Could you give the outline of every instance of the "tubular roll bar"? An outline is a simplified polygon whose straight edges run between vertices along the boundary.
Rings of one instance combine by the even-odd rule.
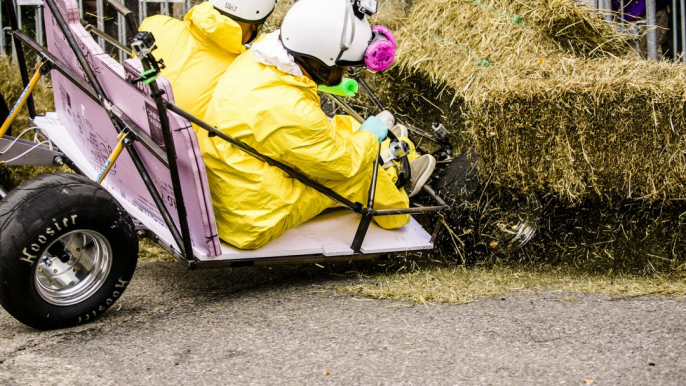
[[[14,38],[23,42],[46,59],[52,67],[66,77],[90,97],[101,104],[106,111],[118,133],[127,130],[134,134],[132,140],[125,141],[125,146],[174,239],[181,250],[181,256],[189,268],[194,268],[195,260],[193,255],[186,211],[180,186],[176,153],[166,111],[172,111],[207,131],[209,136],[216,136],[238,147],[242,150],[260,160],[283,170],[292,177],[363,216],[357,230],[351,246],[355,255],[361,254],[361,247],[370,224],[374,216],[433,213],[450,208],[435,193],[431,195],[440,205],[399,209],[373,210],[379,164],[379,156],[374,160],[372,180],[369,187],[369,198],[367,207],[349,200],[330,189],[310,179],[302,173],[284,164],[262,154],[243,142],[223,133],[213,126],[192,115],[173,103],[162,98],[163,93],[154,81],[149,84],[157,106],[165,142],[166,154],[132,122],[108,100],[97,79],[86,61],[64,19],[53,0],[44,0],[50,9],[87,77],[91,85],[87,84],[46,50],[16,28],[17,23],[13,5],[9,6]],[[166,207],[133,145],[134,140],[140,141],[143,146],[169,167],[173,183],[181,229],[181,234],[177,229]],[[124,15],[128,29],[133,36],[139,31],[132,12],[115,0],[107,0],[118,12]],[[140,58],[145,71],[152,67],[146,58]],[[358,120],[362,120],[361,116],[348,107],[347,112]],[[20,68],[27,74],[25,61],[20,59]],[[336,97],[332,95],[339,105],[349,107]],[[21,44],[16,43],[17,51],[23,53]],[[27,75],[24,84],[28,83]],[[35,117],[35,110],[31,116]]]
[[[81,18],[81,23],[85,30],[103,39],[110,44],[120,51],[126,54],[131,58],[131,49],[123,45],[118,41],[103,31],[90,24]]]

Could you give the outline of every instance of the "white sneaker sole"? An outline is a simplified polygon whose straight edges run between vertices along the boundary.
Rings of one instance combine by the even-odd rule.
[[[420,192],[422,188],[425,184],[433,172],[435,168],[436,162],[434,157],[429,157],[429,165],[421,177],[420,177],[415,185],[415,188],[408,195],[408,197],[412,197]]]

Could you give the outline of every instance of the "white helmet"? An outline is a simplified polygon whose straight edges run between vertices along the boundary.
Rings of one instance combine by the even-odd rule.
[[[250,24],[263,24],[274,10],[276,4],[276,0],[212,0],[213,6],[221,13],[237,21],[238,21]]]
[[[372,37],[372,30],[364,15],[355,11],[350,0],[300,0],[293,5],[286,14],[281,27],[281,40],[284,47],[296,58],[303,57],[313,58],[328,67],[339,66],[355,66],[364,65],[364,56]]]

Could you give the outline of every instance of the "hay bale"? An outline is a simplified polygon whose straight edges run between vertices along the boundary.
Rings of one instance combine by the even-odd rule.
[[[517,256],[524,259],[527,254],[535,256],[535,261],[557,264],[563,263],[575,266],[582,266],[602,272],[629,272],[643,274],[683,270],[686,266],[686,240],[683,236],[686,230],[686,204],[679,202],[667,204],[653,204],[632,200],[625,200],[608,205],[604,202],[588,201],[580,205],[571,207],[556,200],[545,199],[545,210],[544,221],[534,242]]]
[[[375,76],[369,77],[381,91],[382,101],[401,111],[400,115],[418,126],[439,119],[453,131],[456,148],[474,147],[479,154],[481,171],[488,179],[490,191],[508,190],[535,194],[544,201],[543,223],[533,244],[517,257],[532,255],[558,261],[567,260],[574,264],[590,262],[616,268],[625,267],[647,271],[650,267],[673,268],[684,264],[683,222],[686,167],[686,152],[684,104],[686,97],[686,72],[681,64],[640,61],[629,47],[629,38],[615,32],[598,13],[570,0],[534,0],[530,1],[422,0],[413,3],[404,20],[396,14],[378,15],[381,20],[394,26],[399,44],[397,66],[387,73],[388,81]],[[468,230],[470,215],[452,220],[459,230]]]
[[[544,195],[551,195],[573,204],[588,199],[610,202],[619,199],[638,199],[651,202],[683,199],[686,192],[684,181],[686,174],[686,144],[684,140],[686,73],[679,65],[631,61],[618,59],[573,61],[566,71],[557,70],[552,76],[513,78],[499,89],[491,88],[481,101],[471,103],[465,129],[483,158],[485,169],[494,183]]]
[[[606,200],[636,198],[651,201],[681,199],[685,193],[683,151],[686,144],[682,139],[683,109],[686,73],[681,65],[634,60],[624,35],[618,34],[595,12],[570,0],[538,0],[526,2],[495,0],[480,2],[476,0],[423,0],[414,4],[405,22],[397,25],[399,72],[430,80],[419,91],[437,87],[453,96],[450,107],[457,107],[464,117],[456,122],[449,121],[460,139],[466,138],[482,157],[484,171],[493,177],[493,183],[577,203],[585,198]],[[391,22],[397,22],[397,16],[382,16]]]

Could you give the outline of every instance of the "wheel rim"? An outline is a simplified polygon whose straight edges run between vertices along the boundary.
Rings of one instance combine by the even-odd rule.
[[[113,253],[108,240],[99,233],[94,231],[78,230],[66,234],[50,244],[40,259],[35,271],[35,287],[42,299],[51,304],[59,306],[67,306],[76,304],[90,297],[101,287],[110,272]]]
[[[537,232],[540,220],[541,205],[537,198],[531,194],[508,202],[500,196],[495,200],[501,204],[505,202],[505,207],[489,202],[482,213],[482,222],[480,226],[480,234],[483,241],[492,252],[507,254],[521,248],[529,242]]]

